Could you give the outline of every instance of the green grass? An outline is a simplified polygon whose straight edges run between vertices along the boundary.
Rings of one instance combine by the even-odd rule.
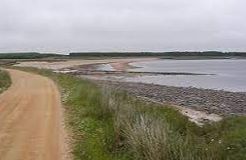
[[[246,117],[240,116],[228,117],[220,122],[211,124],[207,124],[202,127],[200,127],[191,122],[177,111],[169,107],[151,103],[147,103],[129,96],[125,93],[118,91],[111,90],[106,87],[101,87],[89,81],[80,79],[72,76],[53,73],[47,70],[26,69],[24,70],[35,72],[51,78],[56,81],[60,87],[63,96],[64,106],[66,106],[66,116],[67,126],[71,127],[73,134],[73,147],[72,149],[75,160],[139,160],[233,160],[242,160],[246,159]]]
[[[0,93],[1,93],[9,87],[11,83],[11,80],[9,74],[5,71],[0,69]]]

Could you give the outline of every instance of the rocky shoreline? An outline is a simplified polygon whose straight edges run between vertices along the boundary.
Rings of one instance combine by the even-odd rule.
[[[165,86],[161,85],[138,83],[130,82],[108,81],[97,80],[97,83],[103,84],[113,88],[126,91],[130,94],[136,96],[150,99],[157,102],[171,104],[208,113],[209,114],[217,114],[222,116],[239,115],[246,115],[246,92],[234,92],[220,91],[207,89],[203,89],[179,87]]]
[[[111,76],[109,75],[118,76],[125,76],[141,74],[147,75],[149,74],[153,74],[155,73],[140,72],[142,73],[134,72],[130,72],[122,69],[122,71],[114,67],[115,71],[103,71],[97,70],[95,64],[91,64],[87,65],[77,66],[74,68],[70,68],[76,71],[69,74],[84,78],[88,78],[94,81],[98,84],[108,85],[114,89],[124,90],[133,95],[134,96],[141,97],[145,99],[149,99],[156,102],[169,104],[197,111],[200,111],[208,114],[216,114],[221,116],[242,115],[246,115],[246,92],[232,92],[220,90],[202,89],[195,88],[189,87],[177,87],[161,85],[151,84],[132,82],[126,82],[119,80],[112,80],[112,78],[107,79],[103,79],[103,76]],[[170,75],[188,75],[191,73],[173,73],[159,73],[157,74]],[[120,63],[119,66],[123,68],[129,63]]]
[[[182,87],[176,87],[160,85],[140,83],[118,81],[106,80],[102,80],[103,76],[117,75],[118,76],[126,76],[140,74],[153,74],[151,73],[130,73],[125,70],[129,67],[129,62],[141,61],[146,60],[152,60],[150,59],[108,59],[106,60],[91,60],[58,62],[54,63],[38,62],[24,62],[18,65],[21,66],[43,68],[47,69],[51,69],[56,72],[60,72],[77,76],[79,77],[92,79],[98,83],[105,84],[115,89],[124,90],[131,94],[135,96],[141,97],[155,101],[155,102],[166,103],[190,109],[204,112],[210,114],[217,114],[222,116],[237,115],[246,115],[246,92],[235,92],[219,91],[207,89],[188,88]],[[99,64],[110,64],[114,67],[116,71],[112,72],[108,71],[98,71],[95,67]],[[174,74],[190,74],[188,73],[160,73],[165,75]]]

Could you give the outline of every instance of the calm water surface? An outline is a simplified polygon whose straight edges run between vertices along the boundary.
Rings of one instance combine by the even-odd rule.
[[[182,72],[193,73],[216,74],[214,75],[204,75],[200,76],[188,75],[176,75],[172,76],[168,75],[146,76],[130,77],[126,78],[126,81],[130,81],[147,83],[151,83],[163,85],[190,87],[202,88],[211,89],[231,91],[238,92],[246,92],[246,60],[242,59],[218,59],[216,60],[158,60],[145,62],[141,62],[131,63],[132,66],[140,67],[135,69],[131,69],[131,71],[159,72]]]

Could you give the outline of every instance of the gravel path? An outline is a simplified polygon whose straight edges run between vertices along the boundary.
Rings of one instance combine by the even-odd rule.
[[[65,134],[65,130],[63,126],[63,119],[60,95],[58,89],[53,81],[45,77],[38,75],[15,70],[8,70],[12,79],[12,85],[5,92],[0,95],[0,160],[68,160],[66,152]]]

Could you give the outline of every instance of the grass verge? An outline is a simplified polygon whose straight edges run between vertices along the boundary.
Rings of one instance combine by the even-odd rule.
[[[1,93],[8,88],[11,84],[11,79],[9,75],[6,71],[0,69],[0,93]]]
[[[67,122],[68,126],[72,128],[74,141],[73,146],[73,154],[75,160],[83,159],[84,160],[165,160],[242,160],[246,159],[246,117],[240,116],[227,117],[220,122],[206,125],[202,127],[197,126],[177,111],[167,106],[166,107],[156,104],[143,102],[124,93],[119,91],[111,90],[106,87],[101,87],[89,81],[80,79],[72,76],[53,73],[47,70],[27,69],[24,70],[38,73],[51,78],[56,81],[61,88],[64,104],[66,108]]]

